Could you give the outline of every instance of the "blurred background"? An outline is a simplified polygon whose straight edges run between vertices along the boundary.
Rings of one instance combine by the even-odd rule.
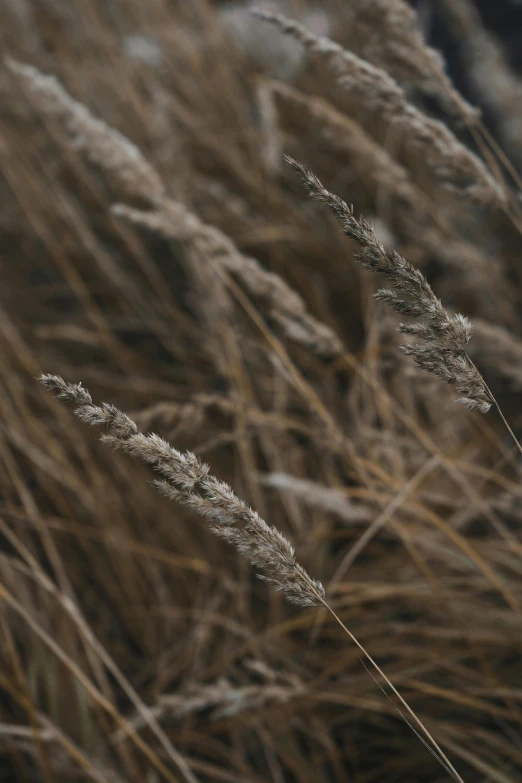
[[[448,310],[470,316],[476,329],[468,349],[518,437],[522,434],[522,204],[522,5],[515,0],[422,0],[412,7],[402,0],[333,0],[257,3],[303,24],[308,34],[252,16],[249,3],[194,0],[3,0],[1,6],[0,135],[0,781],[290,783],[417,783],[450,778],[366,667],[357,648],[324,611],[290,606],[196,516],[153,493],[148,470],[108,448],[34,380],[43,371],[86,385],[95,400],[114,403],[180,449],[193,450],[246,501],[294,542],[299,562],[324,583],[331,606],[389,676],[467,781],[522,782],[522,490],[519,454],[495,410],[484,416],[455,404],[455,390],[422,373],[399,351],[398,318],[372,297],[380,283],[357,266],[353,247],[322,207],[309,200],[282,156],[287,153],[311,167],[327,186],[373,223],[379,239],[421,269]]]

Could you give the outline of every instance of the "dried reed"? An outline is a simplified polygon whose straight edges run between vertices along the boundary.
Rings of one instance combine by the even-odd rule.
[[[416,365],[446,383],[453,385],[462,396],[457,401],[472,409],[486,414],[494,404],[518,449],[522,452],[522,447],[511,429],[487,384],[467,353],[467,346],[472,334],[472,326],[469,320],[460,314],[450,315],[433,292],[424,275],[396,252],[388,249],[379,243],[371,226],[364,218],[356,218],[351,208],[341,199],[328,191],[314,174],[299,162],[287,157],[287,161],[298,173],[304,186],[312,197],[329,208],[342,227],[344,233],[360,247],[356,257],[362,267],[383,276],[392,288],[379,290],[375,295],[376,299],[390,305],[397,313],[415,317],[425,317],[427,322],[402,323],[397,327],[400,332],[418,338],[418,343],[400,345],[402,353],[412,356]],[[401,293],[406,299],[397,297],[397,292]]]
[[[296,560],[293,547],[277,529],[269,525],[253,510],[236,496],[228,485],[209,474],[209,468],[190,452],[181,453],[155,434],[145,435],[139,431],[135,422],[115,407],[106,403],[101,406],[93,405],[91,396],[81,384],[68,384],[60,376],[44,375],[40,379],[47,388],[57,391],[58,398],[79,404],[74,413],[83,421],[91,425],[107,425],[112,434],[104,434],[101,439],[104,443],[131,455],[152,466],[163,478],[154,481],[154,487],[168,497],[194,510],[208,521],[212,531],[232,544],[246,557],[264,572],[258,576],[281,591],[291,602],[306,606],[324,604],[324,589],[319,581],[313,580]]]
[[[326,64],[335,75],[339,85],[350,95],[350,100],[362,110],[379,116],[387,126],[392,126],[401,134],[401,142],[420,156],[446,185],[450,184],[477,200],[492,206],[503,207],[507,200],[506,193],[475,154],[465,147],[443,123],[431,118],[409,103],[402,88],[384,71],[343,48],[329,39],[313,35],[301,24],[282,15],[258,10],[252,12],[258,17],[275,25],[289,35],[300,41],[310,54]]]
[[[209,474],[209,468],[190,452],[181,453],[155,434],[143,435],[131,418],[111,404],[94,405],[90,393],[80,384],[67,383],[61,377],[47,374],[38,379],[60,399],[77,404],[74,412],[82,421],[91,425],[105,425],[112,432],[101,436],[102,442],[114,448],[119,449],[153,467],[163,478],[153,481],[153,486],[161,493],[195,511],[209,522],[210,530],[236,547],[239,552],[263,572],[257,576],[283,593],[290,602],[303,606],[322,606],[327,609],[368,660],[375,671],[379,674],[431,744],[431,750],[459,783],[463,783],[462,779],[433,737],[371,656],[339,618],[325,599],[325,592],[321,583],[311,578],[303,567],[297,563],[292,545],[274,526],[270,526],[254,511],[236,496],[228,485]]]
[[[378,205],[380,193],[385,192],[392,201],[393,218],[401,232],[410,242],[423,248],[430,257],[434,257],[465,281],[481,312],[498,313],[498,301],[494,301],[494,310],[486,291],[498,289],[504,300],[509,299],[508,287],[503,278],[503,270],[477,246],[462,240],[451,224],[438,213],[434,203],[414,182],[409,171],[395,159],[387,149],[372,139],[359,123],[339,111],[328,102],[316,96],[303,93],[288,85],[276,81],[265,84],[265,95],[269,92],[280,102],[285,109],[291,108],[301,116],[306,115],[307,125],[317,126],[320,134],[335,152],[347,157],[353,170],[375,193],[375,200]],[[278,139],[277,153],[282,156],[281,133],[276,131],[273,135]],[[269,157],[273,158],[276,154],[270,148]]]
[[[428,45],[421,34],[417,11],[404,0],[350,0],[347,11],[350,26],[346,33],[347,48],[353,49],[366,59],[393,75],[400,84],[434,97],[450,116],[457,120],[471,124],[475,123],[480,114],[479,110],[473,106],[456,90],[446,72],[443,56]]]
[[[64,123],[75,147],[103,169],[110,178],[127,193],[146,199],[158,208],[156,212],[145,212],[120,203],[113,207],[114,214],[133,223],[145,226],[167,238],[182,241],[202,256],[205,263],[216,264],[239,277],[249,292],[266,304],[270,314],[288,338],[309,348],[320,356],[335,357],[341,353],[342,345],[332,329],[309,314],[302,298],[278,276],[265,270],[257,261],[239,252],[230,238],[217,228],[206,224],[180,202],[168,198],[159,176],[144,158],[140,151],[124,136],[93,116],[83,105],[73,100],[55,78],[40,73],[36,68],[8,60],[9,67],[17,74],[36,97],[43,111]]]
[[[478,97],[489,109],[494,111],[503,139],[511,153],[520,161],[520,139],[522,128],[522,113],[520,108],[522,97],[522,80],[510,67],[500,44],[485,28],[481,20],[479,12],[469,0],[445,0],[441,4],[447,17],[451,20],[453,34],[458,35],[467,69]]]
[[[159,203],[164,195],[164,187],[158,175],[145,159],[137,147],[125,136],[99,119],[95,118],[85,106],[72,98],[54,76],[44,74],[34,67],[7,57],[6,63],[10,69],[23,83],[30,92],[41,109],[50,117],[62,123],[70,137],[72,145],[80,152],[84,152],[89,160],[109,173],[119,187],[128,194],[145,198],[152,203]]]
[[[265,708],[273,704],[283,704],[306,694],[307,689],[305,684],[299,677],[273,671],[261,661],[244,661],[244,668],[264,679],[261,684],[237,685],[229,678],[220,677],[216,682],[189,685],[183,692],[171,694],[167,693],[161,695],[157,704],[150,708],[158,721],[170,718],[181,719],[187,715],[199,712],[209,711],[211,720],[239,715],[249,711]],[[130,722],[134,729],[143,728],[146,724],[142,716],[138,714]],[[124,734],[119,730],[114,736],[115,741],[123,739]]]
[[[273,473],[262,477],[263,482],[266,486],[274,488],[290,493],[310,508],[315,508],[335,515],[348,524],[358,524],[368,521],[372,518],[372,512],[366,507],[352,503],[343,493],[338,490],[324,486],[310,480],[302,479],[283,473]]]
[[[326,612],[291,611],[278,594],[253,587],[250,563],[221,548],[188,508],[173,508],[142,482],[142,467],[91,446],[68,414],[33,383],[43,366],[65,378],[76,376],[130,413],[140,432],[153,431],[215,466],[220,477],[277,529],[291,531],[311,573],[322,575],[329,606],[391,675],[432,735],[465,766],[466,777],[513,783],[522,767],[520,703],[520,464],[493,418],[464,415],[451,390],[397,351],[396,316],[373,303],[374,280],[346,259],[346,243],[289,181],[282,152],[311,162],[323,181],[376,224],[378,240],[422,270],[449,313],[472,315],[475,333],[465,349],[517,426],[520,386],[520,238],[500,213],[454,195],[461,188],[488,204],[503,204],[478,167],[430,119],[466,123],[486,166],[501,180],[497,158],[520,190],[520,183],[488,132],[509,142],[509,155],[518,155],[516,89],[520,66],[509,35],[501,38],[493,12],[459,28],[459,1],[436,13],[438,40],[450,57],[449,70],[486,110],[484,122],[453,88],[440,59],[415,28],[419,20],[430,38],[429,16],[419,19],[403,0],[263,1],[268,10],[295,14],[315,36],[333,36],[353,57],[336,56],[251,19],[246,3],[154,3],[146,12],[138,0],[116,3],[109,14],[102,0],[5,1],[0,8],[0,42],[18,61],[0,72],[1,261],[0,322],[0,659],[0,750],[5,779],[125,781],[195,779],[229,783],[321,779],[421,780],[438,775],[395,708],[359,667],[360,647],[343,649],[344,631]],[[192,489],[165,480],[177,492],[203,498],[199,479]],[[132,212],[115,218],[110,204],[118,199]],[[495,45],[478,61],[483,34]],[[509,211],[521,215],[506,187]],[[114,427],[133,427],[114,413]],[[169,226],[169,204],[180,205]],[[242,532],[249,515],[231,525]],[[128,442],[109,425],[108,436]]]
[[[316,176],[304,166],[288,156],[287,161],[298,173],[305,187],[313,198],[328,207],[340,224],[344,233],[358,245],[360,249],[356,257],[362,267],[383,276],[393,289],[381,289],[375,294],[375,298],[388,304],[398,313],[427,319],[427,323],[401,323],[398,328],[400,332],[416,337],[425,343],[407,344],[400,347],[406,355],[412,355],[417,365],[447,383],[456,385],[457,390],[464,396],[457,401],[486,414],[494,402],[479,372],[467,357],[466,348],[471,337],[472,327],[468,319],[460,315],[450,316],[435,295],[423,274],[395,251],[387,249],[378,242],[372,227],[364,218],[356,218],[350,208],[343,200],[326,190]],[[408,299],[399,298],[395,292],[399,292]]]
[[[206,224],[179,202],[165,198],[160,210],[146,212],[121,204],[114,205],[112,213],[137,225],[141,225],[168,239],[181,241],[199,250],[208,263],[218,265],[238,278],[252,295],[265,304],[271,317],[279,326],[287,338],[308,348],[321,357],[330,358],[338,356],[342,353],[342,344],[333,330],[309,314],[302,298],[286,284],[281,277],[264,269],[258,261],[239,252],[230,238],[217,228]]]

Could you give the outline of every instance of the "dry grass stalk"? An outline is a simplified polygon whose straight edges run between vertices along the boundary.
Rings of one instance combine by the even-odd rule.
[[[260,125],[263,132],[263,143],[261,147],[260,154],[261,158],[268,173],[273,176],[280,173],[282,160],[282,152],[284,140],[281,130],[277,108],[274,98],[274,91],[270,82],[266,81],[262,81],[258,86],[256,92],[256,101],[260,119]]]
[[[207,520],[212,531],[232,544],[246,557],[264,572],[258,576],[271,584],[292,602],[304,606],[320,605],[324,604],[324,589],[319,581],[313,580],[296,560],[293,547],[280,532],[260,518],[258,514],[236,496],[228,485],[209,474],[209,468],[190,452],[181,453],[155,434],[145,435],[139,431],[135,422],[115,407],[106,403],[101,406],[93,405],[91,396],[81,384],[68,384],[59,376],[45,375],[40,378],[45,387],[57,391],[58,398],[78,404],[75,414],[83,421],[91,425],[106,425],[112,432],[101,437],[103,442],[132,456],[153,467],[163,478],[154,481],[154,487],[169,498],[175,500],[192,509]]]
[[[271,704],[282,704],[303,694],[305,689],[302,683],[297,682],[292,686],[285,684],[272,684],[237,686],[224,678],[208,685],[195,685],[184,693],[171,696],[167,695],[161,696],[160,703],[168,714],[178,717],[201,710],[212,709],[211,719],[235,716],[244,712],[267,707]]]
[[[257,675],[261,674],[265,682],[242,685],[238,685],[229,678],[221,677],[216,682],[191,684],[178,693],[169,693],[161,694],[156,704],[150,708],[157,720],[180,719],[188,715],[200,712],[210,711],[210,720],[235,717],[249,711],[262,710],[273,704],[284,704],[305,694],[307,690],[305,683],[296,675],[273,671],[261,661],[244,661],[245,668]],[[137,715],[128,721],[135,730],[143,729],[146,725],[141,715]],[[123,739],[125,735],[120,730],[113,736],[116,741]]]
[[[32,755],[38,762],[38,745],[45,745],[45,753],[51,758],[53,771],[69,780],[82,779],[91,780],[95,783],[126,783],[125,779],[120,776],[105,760],[101,761],[87,756],[67,737],[55,727],[40,729],[36,727],[26,727],[13,724],[0,724],[0,748],[7,753],[15,748],[18,753],[23,752]]]
[[[445,13],[451,21],[453,31],[458,37],[469,76],[478,95],[495,114],[503,138],[515,155],[520,159],[521,155],[520,144],[522,129],[522,79],[510,68],[500,43],[485,29],[476,6],[468,0],[445,0],[442,4]]]
[[[279,530],[296,530],[311,572],[320,575],[336,612],[398,679],[431,731],[465,764],[466,777],[512,782],[522,764],[518,699],[521,588],[519,463],[489,419],[463,415],[450,390],[397,351],[396,315],[372,304],[373,279],[346,268],[346,252],[327,221],[325,243],[313,238],[316,217],[280,170],[279,152],[315,162],[318,175],[360,212],[390,230],[377,237],[422,269],[451,314],[459,311],[520,329],[520,242],[501,216],[455,199],[382,118],[335,84],[335,77],[296,40],[251,21],[244,3],[241,51],[219,27],[229,3],[156,3],[145,13],[137,0],[120,3],[112,15],[101,0],[6,1],[0,12],[3,50],[58,77],[73,97],[132,139],[181,202],[206,225],[219,227],[245,255],[270,260],[270,269],[289,268],[318,317],[342,328],[347,352],[331,363],[313,361],[310,350],[294,350],[284,367],[276,343],[284,350],[287,332],[271,318],[278,340],[258,326],[270,306],[190,241],[167,243],[110,216],[108,197],[158,212],[165,197],[146,175],[132,174],[133,155],[121,157],[131,189],[110,163],[116,159],[100,134],[88,142],[101,153],[91,157],[83,142],[107,128],[89,121],[87,131],[66,132],[66,109],[47,111],[22,74],[0,73],[3,273],[0,333],[0,514],[2,581],[19,603],[0,601],[2,720],[0,739],[4,776],[60,782],[87,776],[103,781],[179,776],[166,740],[173,741],[200,780],[306,782],[311,778],[343,780],[356,768],[362,780],[440,778],[422,744],[413,742],[395,707],[360,669],[358,650],[342,650],[344,632],[317,612],[292,613],[280,597],[252,587],[252,569],[225,550],[215,552],[216,539],[189,513],[174,509],[146,487],[141,467],[89,446],[68,414],[33,384],[43,365],[65,378],[79,375],[130,414],[142,432],[154,431],[219,466],[219,475]],[[413,104],[420,91],[445,102],[403,5],[392,0],[353,0],[315,5],[309,0],[294,10],[313,33],[328,36],[391,74]],[[467,350],[492,389],[516,409],[520,359],[517,339],[477,323]],[[308,687],[302,696],[215,722],[211,688],[223,682],[222,705],[254,703],[257,688],[286,684],[236,670],[247,654],[300,674]],[[436,13],[442,47],[461,51],[459,83],[474,85],[473,66],[464,49],[474,42],[454,31],[448,15]],[[291,361],[334,419],[337,438],[315,418],[290,373]],[[357,507],[381,512],[373,526],[336,520],[337,489]],[[392,510],[393,517],[333,590],[331,577],[350,560],[364,530],[374,531]],[[256,88],[279,71],[291,76],[293,93],[268,88],[278,112],[256,100]],[[433,452],[445,461],[398,507],[411,478],[419,474]],[[156,728],[144,704],[159,705],[163,693],[174,701],[168,722]],[[145,728],[140,737],[112,741],[126,718]],[[505,120],[491,102],[485,125],[501,132]],[[287,489],[267,489],[260,476],[281,475]],[[484,99],[495,80],[485,73],[474,94]],[[193,710],[185,719],[173,718],[191,692]],[[224,310],[217,278],[226,281],[231,306]],[[501,20],[488,13],[483,22],[493,37]],[[305,17],[309,8],[327,20],[321,29]],[[508,35],[505,57],[521,70]],[[246,304],[256,329],[247,327],[239,301]],[[499,287],[499,274],[509,275],[509,297]],[[483,280],[471,251],[487,261]],[[296,68],[278,68],[289,49]],[[226,330],[237,338],[237,354],[223,338]],[[282,0],[271,7],[284,14],[291,4]],[[81,156],[68,148],[79,134]],[[145,51],[158,53],[157,63],[142,59]],[[436,233],[447,221],[454,233]]]
[[[416,365],[446,383],[453,385],[462,396],[457,401],[471,409],[485,414],[494,405],[518,450],[522,453],[522,447],[506,419],[496,399],[467,353],[467,347],[472,334],[472,326],[469,320],[460,314],[450,315],[435,295],[424,275],[396,252],[385,248],[379,243],[371,226],[364,218],[356,218],[352,210],[343,200],[326,190],[316,176],[299,162],[287,157],[287,161],[299,174],[304,186],[312,197],[327,206],[340,224],[344,233],[361,248],[356,257],[362,267],[381,275],[390,283],[392,289],[381,289],[375,294],[375,298],[391,306],[397,313],[415,317],[425,317],[427,322],[400,323],[397,331],[417,338],[418,342],[399,346],[404,355],[411,355]],[[397,290],[408,298],[404,299],[397,297]]]
[[[210,412],[215,411],[228,416],[234,413],[238,403],[233,399],[222,395],[201,393],[193,396],[187,403],[164,402],[156,403],[148,407],[135,412],[131,416],[141,430],[145,430],[161,428],[162,432],[168,431],[170,437],[174,437],[182,432],[189,431],[193,432],[199,429]]]
[[[55,375],[42,375],[39,380],[48,388],[57,392],[57,398],[77,404],[75,414],[83,421],[91,425],[106,425],[112,432],[101,436],[102,442],[135,457],[154,468],[163,478],[153,481],[153,486],[164,495],[195,511],[208,521],[211,531],[232,544],[254,565],[264,572],[258,576],[282,592],[290,602],[303,606],[322,606],[326,608],[384,681],[431,744],[430,750],[459,783],[464,782],[433,737],[372,657],[340,619],[325,599],[325,592],[321,583],[312,579],[296,561],[293,547],[277,529],[268,525],[258,514],[236,496],[228,485],[209,474],[209,468],[190,452],[181,453],[155,434],[145,435],[140,432],[132,419],[113,405],[105,403],[101,406],[94,405],[88,391],[80,384],[72,384]]]
[[[272,318],[279,326],[287,338],[308,348],[320,356],[327,358],[338,356],[342,353],[342,344],[333,330],[308,313],[305,303],[298,294],[287,285],[281,277],[264,269],[256,260],[241,253],[230,238],[217,228],[206,224],[179,202],[165,199],[158,211],[147,212],[120,204],[114,205],[113,211],[117,216],[155,232],[167,239],[185,242],[191,247],[196,247],[208,262],[216,264],[239,278],[248,292],[263,303]]]
[[[92,115],[85,105],[74,100],[55,77],[43,73],[34,67],[8,58],[6,62],[8,66],[34,97],[40,109],[47,115],[60,122],[66,130],[75,149],[85,154],[90,161],[108,173],[119,187],[132,196],[138,196],[147,200],[154,204],[160,203],[164,195],[164,187],[159,176],[145,159],[139,149],[124,135]]]
[[[429,117],[409,103],[403,90],[386,72],[353,54],[327,38],[315,36],[302,25],[282,15],[256,10],[254,15],[275,25],[286,33],[298,39],[309,52],[325,63],[335,74],[339,84],[349,93],[351,100],[363,110],[377,115],[389,126],[400,132],[401,142],[411,150],[415,150],[445,184],[463,191],[478,201],[492,206],[503,207],[506,203],[506,194],[477,156],[462,144],[444,124]]]
[[[343,492],[306,479],[299,478],[283,473],[272,473],[262,477],[262,482],[267,486],[290,493],[307,506],[333,514],[349,524],[358,523],[371,520],[373,516],[369,509],[351,502]]]
[[[440,53],[427,45],[419,28],[419,21],[416,10],[403,0],[351,0],[346,9],[349,18],[348,43],[366,59],[392,74],[402,84],[419,90],[436,98],[442,107],[454,118],[472,124],[478,119],[480,112],[473,106],[456,90],[446,72],[444,61]]]
[[[257,261],[240,253],[230,238],[218,229],[203,222],[181,203],[167,198],[161,179],[135,146],[124,136],[93,116],[83,105],[73,100],[54,77],[42,74],[38,69],[9,60],[10,68],[20,76],[36,96],[43,111],[63,122],[76,148],[85,153],[87,157],[101,167],[114,182],[128,193],[142,197],[158,207],[158,212],[144,212],[125,205],[114,205],[113,212],[118,216],[156,231],[166,238],[187,242],[201,255],[203,262],[219,263],[222,267],[238,276],[249,292],[264,302],[271,316],[279,325],[286,336],[324,357],[333,357],[342,353],[342,345],[333,330],[310,315],[302,298],[278,276],[263,269]],[[220,318],[220,313],[227,304],[223,302],[216,318]],[[215,294],[212,299],[214,308],[218,306]]]
[[[381,189],[392,199],[393,217],[400,228],[400,232],[415,246],[419,246],[465,280],[481,312],[493,311],[487,288],[499,287],[507,300],[507,287],[504,283],[502,269],[483,253],[480,248],[462,240],[450,224],[439,215],[433,202],[413,181],[407,169],[392,157],[384,147],[373,140],[360,124],[336,109],[328,102],[316,96],[305,94],[288,85],[278,82],[270,82],[266,86],[282,104],[306,115],[318,128],[320,133],[336,152],[349,157],[350,163],[359,178],[364,178],[365,183],[374,189],[377,202]],[[494,314],[498,313],[498,303],[495,302]]]
[[[287,84],[280,82],[266,82],[265,87],[281,104],[283,108],[292,108],[296,114],[305,112],[307,127],[310,121],[319,127],[325,140],[332,145],[336,151],[343,152],[353,158],[353,164],[357,171],[364,172],[371,183],[377,185],[381,184],[400,192],[405,188],[413,188],[410,176],[404,166],[397,162],[383,146],[374,141],[358,122],[339,111],[331,104],[318,96],[306,94]]]
[[[487,414],[494,401],[482,377],[467,355],[467,345],[472,335],[472,327],[468,319],[460,315],[450,315],[436,297],[424,275],[396,252],[385,248],[378,241],[371,225],[363,218],[356,218],[352,210],[343,200],[326,190],[316,176],[304,166],[291,158],[286,159],[298,173],[305,187],[312,197],[328,207],[340,224],[344,233],[360,247],[356,258],[362,267],[383,276],[393,289],[380,289],[374,297],[388,304],[399,314],[426,318],[428,322],[400,323],[398,331],[418,338],[419,342],[400,346],[404,354],[412,356],[418,367],[434,375],[446,383],[454,384],[458,392],[463,395],[458,401],[470,408]],[[400,292],[406,299],[399,298],[396,292]]]

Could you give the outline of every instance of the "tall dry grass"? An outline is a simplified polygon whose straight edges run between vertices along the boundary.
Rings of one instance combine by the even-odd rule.
[[[255,17],[243,3],[25,2],[9,0],[0,8],[2,49],[0,134],[2,265],[0,300],[0,536],[0,768],[4,780],[81,781],[353,781],[490,780],[502,783],[522,780],[520,667],[522,570],[519,406],[521,377],[519,160],[517,74],[471,0],[437,8],[463,94],[456,89],[420,18],[402,1],[267,3]],[[35,382],[42,371],[87,422],[109,425],[103,437],[117,452],[101,446],[77,417]],[[307,186],[335,215],[308,199],[283,155],[299,160]],[[479,51],[485,52],[503,90],[492,90]],[[198,523],[201,514],[239,553]],[[159,472],[159,494],[149,484],[151,466]],[[424,320],[402,324],[393,309]],[[280,592],[254,577],[260,568]],[[416,341],[401,353],[402,332]],[[459,395],[473,411],[454,404]]]

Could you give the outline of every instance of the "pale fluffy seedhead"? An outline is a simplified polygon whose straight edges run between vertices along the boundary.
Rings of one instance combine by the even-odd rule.
[[[418,339],[414,344],[407,343],[401,346],[403,353],[411,356],[418,367],[435,376],[446,383],[454,385],[461,396],[457,401],[486,414],[493,403],[492,397],[481,375],[467,355],[467,345],[471,337],[472,327],[468,319],[461,315],[450,315],[435,295],[423,274],[395,251],[385,248],[377,239],[371,225],[363,218],[356,218],[352,210],[343,200],[326,190],[318,178],[302,164],[288,157],[287,162],[296,170],[309,194],[321,203],[328,207],[340,224],[344,232],[358,247],[356,258],[364,268],[381,275],[392,288],[377,291],[376,298],[392,307],[397,313],[426,319],[420,323],[401,323],[397,330]]]
[[[57,392],[58,398],[77,403],[76,414],[85,424],[106,426],[109,432],[102,435],[103,442],[128,454],[151,466],[162,477],[153,482],[153,486],[164,495],[194,510],[207,521],[212,532],[231,543],[254,565],[260,569],[259,577],[283,593],[289,601],[304,606],[323,605],[325,592],[320,582],[313,580],[296,560],[293,546],[279,530],[269,525],[247,504],[237,497],[229,485],[211,475],[209,467],[191,452],[181,452],[155,433],[145,434],[139,431],[135,422],[113,405],[104,403],[100,406],[94,405],[88,391],[80,384],[68,384],[60,376],[42,375],[39,380],[48,388]]]

